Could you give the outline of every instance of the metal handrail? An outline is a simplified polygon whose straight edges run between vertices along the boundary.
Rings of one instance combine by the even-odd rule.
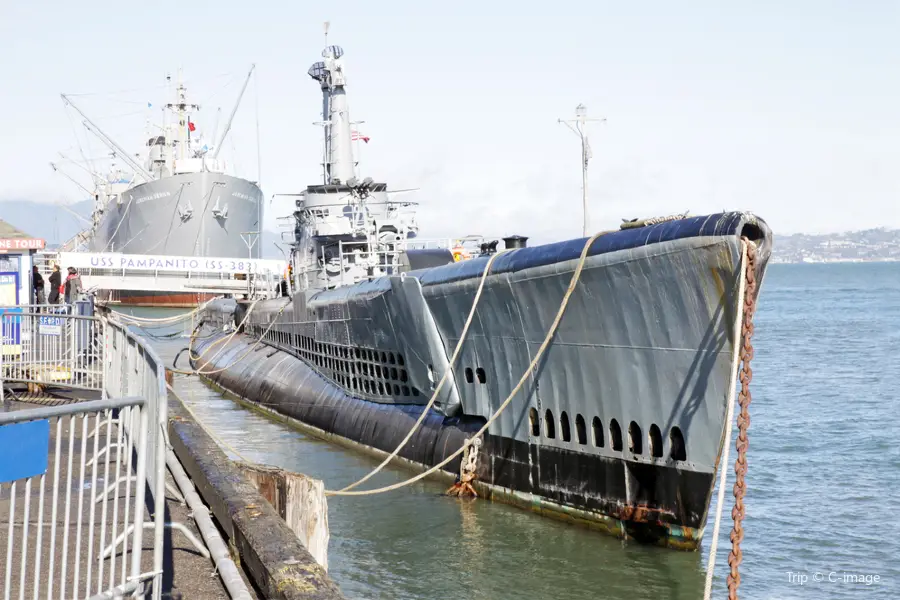
[[[145,491],[158,507],[165,502],[167,398],[164,364],[153,349],[125,325],[111,318],[72,313],[71,305],[0,307],[0,387],[17,382],[100,393],[99,400],[73,401],[64,405],[21,408],[0,414],[0,485],[10,484],[9,532],[5,555],[0,551],[0,565],[5,565],[4,587],[8,592],[17,587],[19,596],[86,598],[128,589],[142,597],[151,590],[154,600],[161,598],[164,550],[165,511],[157,509],[145,524]],[[142,570],[145,529],[151,530],[152,569]],[[13,564],[18,564],[17,577],[12,578]],[[39,490],[37,501],[32,491],[36,484]],[[16,514],[17,499],[24,514]],[[49,378],[47,372],[63,375]]]

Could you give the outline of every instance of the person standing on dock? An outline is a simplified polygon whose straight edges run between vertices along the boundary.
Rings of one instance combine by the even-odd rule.
[[[78,296],[82,291],[82,285],[80,277],[75,268],[71,266],[67,268],[68,273],[64,288],[64,300],[66,304],[72,304],[78,297]]]
[[[37,267],[35,264],[32,271],[32,282],[35,304],[41,305],[45,303],[45,299],[44,280]]]
[[[60,287],[62,286],[60,269],[58,265],[54,265],[51,274],[49,278],[50,290],[48,301],[49,304],[54,305],[59,303]]]

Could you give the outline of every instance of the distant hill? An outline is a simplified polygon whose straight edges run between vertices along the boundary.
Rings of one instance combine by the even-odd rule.
[[[772,262],[781,263],[822,262],[853,262],[900,261],[900,230],[880,228],[831,234],[794,234],[775,237]]]
[[[70,239],[89,224],[77,218],[72,212],[80,215],[85,219],[89,219],[92,207],[91,201],[87,200],[68,205],[64,208],[58,205],[31,201],[19,201],[8,200],[0,202],[0,217],[17,228],[37,238],[45,239],[50,247],[59,245]],[[277,242],[287,250],[286,245],[281,243],[279,233],[271,231],[264,231],[262,246],[263,258],[277,259],[284,258],[272,242]]]
[[[45,239],[49,245],[61,244],[72,237],[86,226],[85,222],[80,220],[69,211],[73,211],[84,218],[89,220],[91,209],[91,202],[87,200],[66,206],[69,210],[54,204],[26,201],[17,201],[10,200],[0,202],[0,218],[12,224],[21,230],[37,238]]]

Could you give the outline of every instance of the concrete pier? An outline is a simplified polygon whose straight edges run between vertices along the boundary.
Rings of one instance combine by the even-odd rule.
[[[173,449],[228,539],[234,554],[264,597],[288,600],[340,600],[344,597],[336,585],[275,510],[258,491],[237,465],[230,460],[218,445],[188,413],[174,394],[169,394],[169,436]]]

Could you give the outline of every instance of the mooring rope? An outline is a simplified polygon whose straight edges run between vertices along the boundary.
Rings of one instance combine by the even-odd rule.
[[[195,308],[191,311],[172,316],[155,318],[147,317],[141,317],[116,311],[116,315],[124,321],[130,321],[136,324],[151,323],[167,324],[174,323],[191,318],[195,315],[204,310],[211,300],[208,300]]]
[[[275,324],[277,319],[291,303],[287,301],[278,312],[273,315],[272,320],[267,328],[263,333],[253,344],[249,346],[245,352],[236,358],[230,363],[223,367],[211,370],[193,369],[189,371],[171,369],[174,372],[189,375],[210,375],[222,372],[230,368],[247,356],[258,346],[262,343],[265,337]],[[239,326],[237,326],[230,336],[221,338],[212,343],[204,349],[203,354],[195,356],[191,351],[191,358],[195,361],[199,360],[214,346],[219,344],[224,340],[228,340],[215,355],[204,363],[207,365],[220,355],[240,329],[240,327],[246,320],[258,300],[257,300],[244,316]]]
[[[415,476],[394,484],[375,489],[356,491],[326,490],[325,494],[329,496],[359,496],[372,495],[392,491],[416,482],[438,471],[465,451],[478,439],[503,412],[520,390],[542,357],[554,335],[562,319],[569,301],[577,285],[587,258],[589,250],[594,241],[609,231],[597,233],[590,237],[585,244],[568,287],[562,300],[558,312],[536,354],[516,385],[504,401],[480,429],[473,435],[457,450],[436,465]]]
[[[752,373],[751,363],[754,353],[752,338],[754,331],[753,319],[756,311],[756,265],[757,253],[755,245],[749,244],[747,248],[746,292],[744,298],[744,313],[742,331],[741,358],[742,364],[740,375],[741,390],[738,396],[738,404],[741,409],[737,417],[737,439],[735,443],[737,454],[734,465],[735,479],[733,493],[735,501],[732,511],[733,526],[730,538],[732,547],[728,559],[730,571],[726,580],[729,600],[737,600],[740,581],[740,567],[743,557],[741,543],[744,537],[743,521],[746,514],[743,500],[747,490],[745,480],[748,468],[747,461],[747,452],[749,444],[748,430],[750,426],[749,406],[752,401],[751,389]]]
[[[720,475],[716,514],[706,573],[704,600],[710,599],[722,514],[724,506],[725,489],[730,452],[737,384],[738,371],[740,364],[740,351],[742,344],[742,333],[747,264],[748,242],[742,241],[742,253],[738,294],[737,299],[738,303],[733,336],[734,343],[731,376],[730,380],[731,384],[727,405],[727,411],[725,425],[725,436],[722,456],[719,463]]]
[[[391,454],[387,456],[381,464],[357,481],[343,488],[339,492],[345,492],[363,483],[379,472],[398,455],[400,451],[409,441],[425,419],[436,401],[455,364],[472,322],[483,291],[486,280],[494,260],[501,254],[509,250],[503,250],[492,255],[486,264],[478,285],[471,308],[462,330],[458,341],[443,375],[435,389],[429,401],[425,406],[422,412],[407,434]]]
[[[206,364],[220,356],[232,339],[236,336],[255,308],[260,299],[256,299],[250,306],[239,323],[236,324],[231,334],[209,344],[200,355],[194,355],[193,351],[190,351],[190,358],[195,361],[200,359],[214,347],[220,344],[224,341],[225,342],[211,358],[206,361]],[[193,341],[196,331],[194,331],[188,345]]]

